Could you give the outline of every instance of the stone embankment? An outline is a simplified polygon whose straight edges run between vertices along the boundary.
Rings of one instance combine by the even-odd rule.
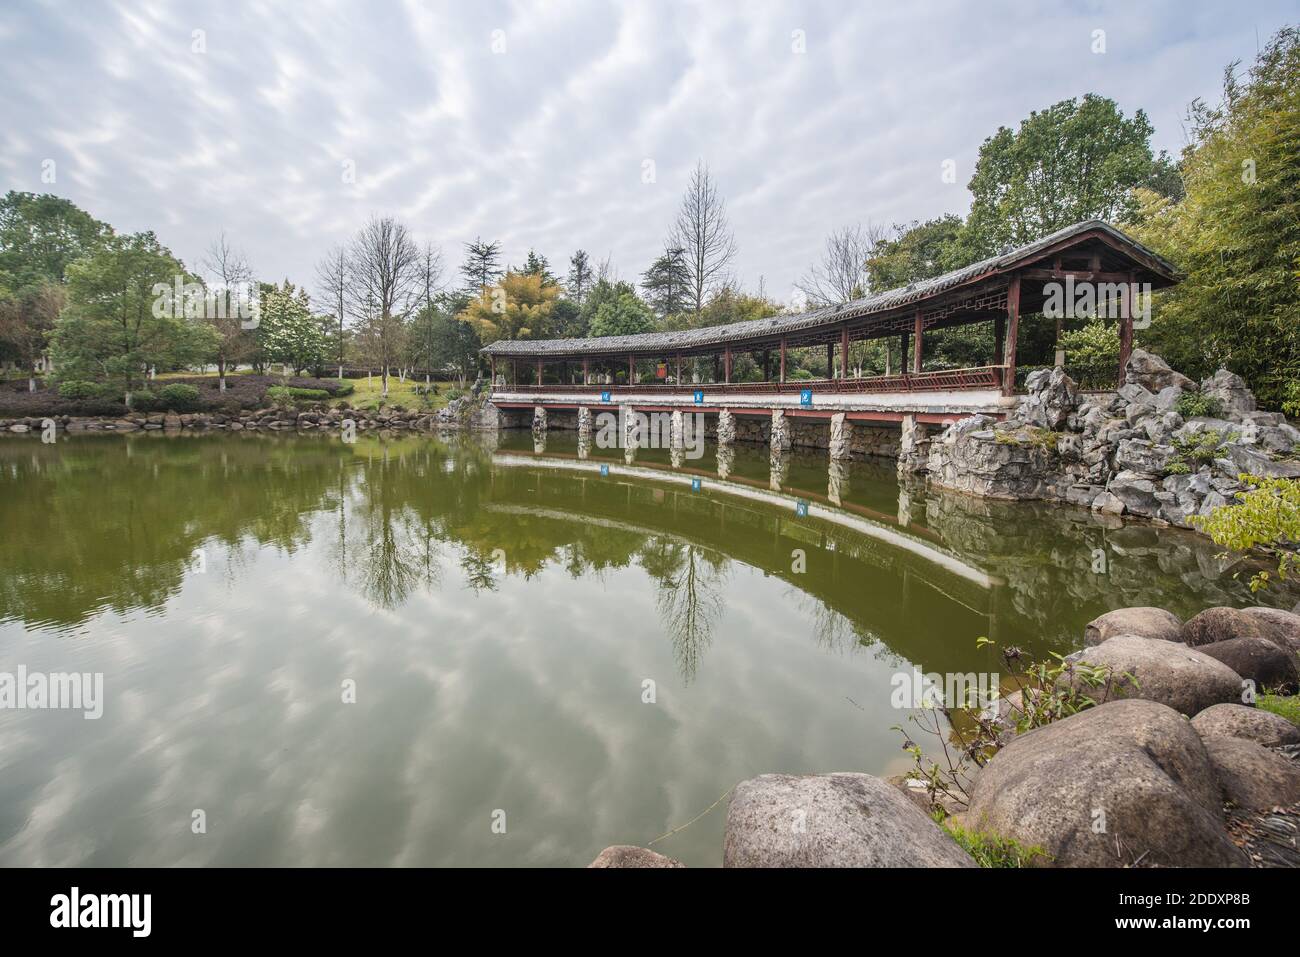
[[[956,808],[952,821],[968,833],[1014,839],[1024,848],[1041,849],[1034,866],[1189,867],[1300,866],[1300,727],[1277,714],[1253,706],[1256,691],[1297,692],[1300,615],[1265,608],[1209,608],[1186,622],[1158,608],[1127,608],[1103,615],[1086,626],[1083,649],[1071,656],[1060,682],[1077,682],[1083,666],[1108,667],[1115,680],[1088,692],[1100,703],[1063,719],[1019,734],[1010,726],[996,755],[974,774],[965,808]],[[723,851],[725,867],[972,867],[976,861],[929,815],[925,793],[863,773],[764,775],[739,784],[730,797]],[[646,849],[618,847],[605,850],[592,867],[674,866],[678,863]]]
[[[1111,514],[1132,515],[1171,525],[1192,527],[1189,518],[1228,504],[1249,487],[1239,479],[1243,473],[1263,478],[1300,478],[1300,432],[1279,413],[1258,411],[1254,397],[1240,377],[1223,369],[1199,384],[1174,371],[1158,357],[1137,349],[1126,367],[1126,383],[1112,394],[1082,393],[1061,368],[1033,372],[1026,383],[1029,391],[1002,423],[980,415],[959,420],[900,463],[901,470],[925,473],[933,486],[994,498],[1057,500]],[[1214,410],[1215,415],[1182,415],[1197,406]]]
[[[344,405],[332,409],[320,404],[306,408],[272,407],[233,414],[201,412],[179,414],[174,412],[130,413],[121,417],[93,417],[61,416],[40,418],[0,419],[0,432],[41,434],[52,422],[56,431],[79,432],[206,431],[328,431],[340,429],[350,420],[358,431],[431,431],[477,427],[484,404],[478,397],[470,395],[452,400],[446,407],[435,411],[407,410],[397,407],[377,411],[354,409]]]

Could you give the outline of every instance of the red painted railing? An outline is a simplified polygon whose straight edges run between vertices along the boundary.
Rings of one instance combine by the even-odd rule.
[[[817,392],[882,394],[941,391],[1000,390],[1004,366],[985,366],[969,368],[862,378],[803,380],[791,380],[784,383],[768,381],[762,382],[708,383],[675,385],[650,382],[633,385],[578,385],[521,383],[496,387],[493,391],[502,392],[598,394],[605,391],[614,394],[640,394],[689,395],[701,389],[710,394],[789,394],[811,389]]]

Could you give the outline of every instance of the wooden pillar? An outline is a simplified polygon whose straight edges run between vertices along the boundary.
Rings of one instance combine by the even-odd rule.
[[[1007,313],[1007,332],[1005,368],[1003,372],[1003,394],[1007,396],[1013,395],[1015,391],[1015,380],[1018,331],[1020,312],[1020,293],[1021,281],[1020,276],[1017,272],[1011,278],[1008,290]]]
[[[923,328],[923,313],[919,307],[915,313],[914,322],[912,371],[919,374],[922,370]]]
[[[901,336],[900,353],[900,374],[906,375],[909,371],[909,356],[911,337],[909,333],[903,333]]]
[[[681,367],[681,356],[677,354],[675,362],[675,383],[678,387],[682,384]]]
[[[762,353],[763,379],[765,382],[770,380],[770,350],[764,349]]]
[[[634,383],[635,375],[635,360],[633,356],[629,355],[628,360],[628,377],[627,382],[629,386]]]
[[[784,383],[786,378],[786,340],[783,336],[780,342],[779,382]]]
[[[834,379],[834,342],[829,342],[826,347],[827,355],[827,370],[826,379]]]
[[[723,362],[724,372],[724,383],[729,383],[732,366],[732,357],[730,348],[728,345],[725,349]]]
[[[1003,364],[1005,352],[1006,322],[1006,316],[999,316],[994,319],[993,326],[994,349],[993,354],[993,366],[999,366]]]
[[[495,386],[496,373],[495,370],[495,356],[490,354],[490,368],[491,384]]]
[[[537,380],[536,384],[540,387],[543,383],[543,361],[539,359],[536,364],[537,368],[536,377],[537,375]]]
[[[1117,385],[1124,385],[1126,364],[1131,356],[1133,344],[1133,316],[1136,278],[1134,272],[1130,271],[1128,278],[1128,283],[1124,290],[1122,300],[1122,311],[1120,333],[1120,349]]]
[[[841,330],[840,361],[840,379],[843,380],[847,379],[849,352],[849,335],[847,323]]]

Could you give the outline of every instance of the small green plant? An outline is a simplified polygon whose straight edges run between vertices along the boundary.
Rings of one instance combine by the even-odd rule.
[[[1180,396],[1175,405],[1175,409],[1179,415],[1185,419],[1197,417],[1219,417],[1222,411],[1221,401],[1198,392],[1185,392]]]
[[[1025,427],[1017,430],[1000,430],[995,433],[995,443],[1005,445],[1032,446],[1054,455],[1057,450],[1058,437],[1056,433],[1048,429],[1033,427]]]
[[[1191,470],[1189,464],[1183,461],[1174,461],[1165,471],[1165,475],[1181,475],[1190,474]]]
[[[954,841],[968,853],[983,868],[1018,868],[1031,866],[1040,857],[1044,863],[1050,861],[1050,856],[1044,848],[1038,845],[1027,846],[1014,839],[985,832],[974,831],[964,827],[951,818],[943,816],[941,812],[935,812],[935,819]]]
[[[923,782],[931,807],[946,812],[949,807],[966,807],[969,802],[969,786],[975,772],[993,758],[1009,730],[1022,733],[1081,712],[1110,697],[1111,688],[1118,682],[1135,689],[1141,687],[1133,675],[1066,659],[1054,653],[1051,660],[1031,664],[1020,677],[1020,692],[997,700],[982,711],[970,706],[970,702],[945,702],[913,710],[907,719],[940,743],[944,761],[942,765],[930,759],[899,725],[893,729],[904,735],[903,749],[913,757],[913,767],[905,777]],[[1007,667],[1019,667],[1020,650],[1008,647],[1001,652]],[[987,637],[980,637],[976,642],[978,649],[994,645]]]
[[[1172,471],[1177,465],[1184,465],[1188,472],[1198,469],[1203,465],[1212,464],[1223,445],[1236,437],[1235,433],[1229,433],[1226,437],[1220,430],[1206,429],[1191,434],[1183,438],[1174,437],[1172,444],[1174,451],[1169,468],[1169,474],[1184,474]]]
[[[333,397],[340,398],[352,395],[355,391],[355,385],[350,382],[344,381],[338,383],[335,387],[332,393]]]
[[[1205,516],[1189,516],[1191,524],[1210,536],[1215,543],[1235,552],[1247,552],[1257,548],[1277,559],[1276,576],[1283,581],[1300,566],[1300,556],[1296,553],[1300,544],[1300,480],[1280,478],[1261,478],[1242,473],[1238,480],[1254,488],[1236,495],[1236,504],[1220,506]],[[1252,593],[1268,588],[1273,573],[1265,570],[1256,573],[1249,582]]]
[[[176,412],[190,412],[197,411],[200,407],[200,394],[198,389],[194,386],[182,383],[174,383],[162,387],[157,393],[157,400],[160,407]]]

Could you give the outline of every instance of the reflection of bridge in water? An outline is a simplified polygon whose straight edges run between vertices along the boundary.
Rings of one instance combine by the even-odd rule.
[[[776,491],[751,478],[720,478],[711,472],[583,459],[573,455],[497,452],[492,459],[503,477],[513,470],[531,470],[529,480],[504,487],[496,478],[484,507],[491,511],[566,522],[578,521],[650,536],[667,536],[720,554],[786,582],[847,622],[861,644],[877,644],[925,668],[925,661],[947,669],[976,661],[975,638],[983,634],[997,639],[1005,612],[1000,594],[1004,582],[945,545],[923,525],[902,526],[895,517],[850,502],[835,506],[825,494],[787,487]],[[572,478],[580,487],[575,491],[571,483],[534,480],[548,472]],[[795,572],[795,550],[805,553],[806,571]]]

